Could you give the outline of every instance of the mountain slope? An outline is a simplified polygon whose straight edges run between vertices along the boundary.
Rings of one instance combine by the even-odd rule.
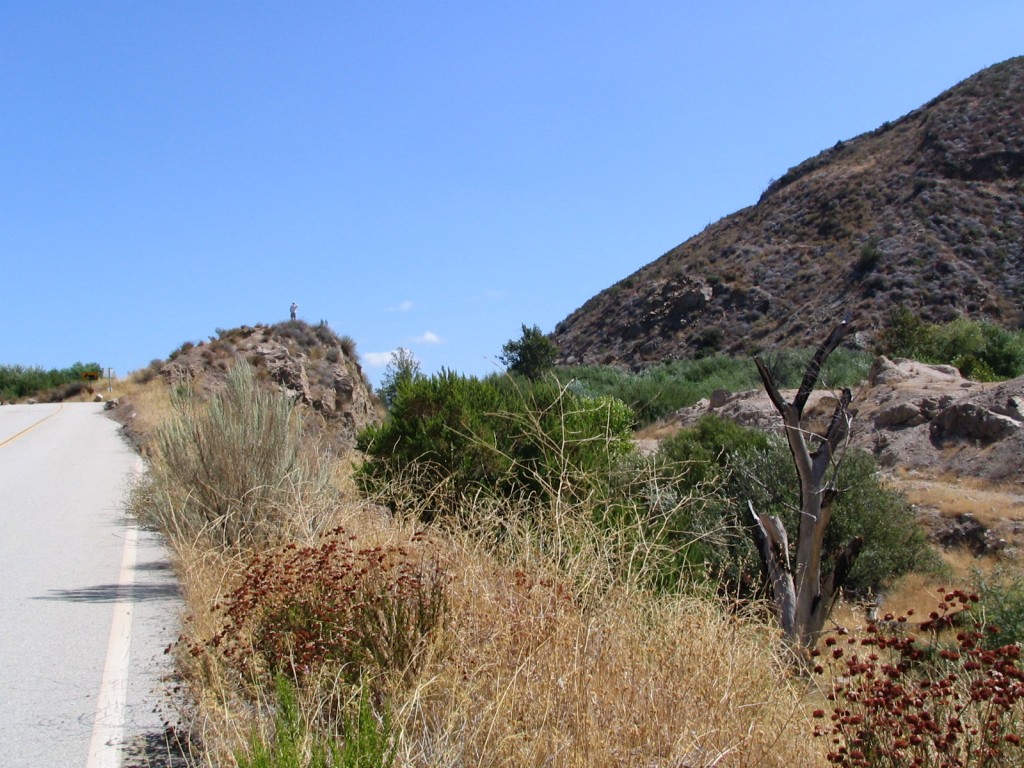
[[[720,350],[738,353],[771,346],[811,344],[821,340],[821,327],[848,313],[861,331],[878,331],[894,305],[909,306],[933,323],[964,315],[1015,327],[1022,325],[1024,300],[1024,56],[982,71],[895,122],[831,148],[793,168],[769,186],[757,204],[725,218],[598,295],[557,325],[553,338],[565,363],[611,363],[633,367]]]

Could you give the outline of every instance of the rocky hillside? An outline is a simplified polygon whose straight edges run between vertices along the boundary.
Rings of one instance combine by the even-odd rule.
[[[172,383],[188,379],[204,389],[215,389],[238,359],[246,359],[266,384],[294,398],[307,417],[306,422],[324,433],[335,446],[352,446],[356,434],[365,426],[380,419],[379,404],[362,372],[351,339],[337,336],[327,324],[311,326],[300,320],[272,325],[245,326],[230,330],[218,330],[218,337],[196,344],[186,343],[166,361],[154,361],[149,370]]]
[[[933,323],[964,315],[1018,328],[1024,316],[1024,56],[987,68],[902,118],[849,141],[842,142],[784,173],[768,187],[758,203],[724,219],[598,295],[559,324],[553,336],[564,363],[611,363],[637,368],[659,361],[717,351],[744,353],[753,348],[817,344],[822,326],[847,313],[868,336],[881,327],[893,305],[909,306]]]

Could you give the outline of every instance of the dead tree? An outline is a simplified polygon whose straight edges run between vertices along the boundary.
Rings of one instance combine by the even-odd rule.
[[[809,433],[802,425],[803,411],[828,357],[852,330],[845,319],[832,332],[826,341],[818,348],[808,364],[798,391],[792,403],[784,400],[769,369],[759,356],[754,359],[767,394],[783,419],[786,437],[798,475],[800,488],[800,518],[797,533],[795,563],[791,563],[789,538],[781,519],[776,516],[758,513],[749,501],[748,506],[756,524],[753,530],[761,559],[768,577],[781,627],[792,648],[804,659],[816,641],[861,548],[862,539],[858,536],[837,553],[832,571],[822,576],[822,546],[836,492],[835,480],[853,413],[848,409],[853,397],[849,389],[843,389],[825,434],[821,436]]]

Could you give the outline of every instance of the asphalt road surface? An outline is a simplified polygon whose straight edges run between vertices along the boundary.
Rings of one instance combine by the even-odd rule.
[[[0,765],[4,768],[119,768],[126,765],[168,765],[148,752],[159,752],[167,705],[163,690],[170,663],[163,650],[176,636],[180,606],[175,582],[162,547],[153,534],[137,529],[125,514],[125,492],[143,465],[98,403],[0,406],[0,697]]]

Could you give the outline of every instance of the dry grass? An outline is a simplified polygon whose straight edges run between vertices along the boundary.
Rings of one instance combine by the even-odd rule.
[[[813,764],[815,758],[806,738],[811,726],[801,702],[800,687],[788,681],[774,650],[778,640],[768,624],[752,616],[730,616],[717,602],[701,598],[657,597],[622,588],[587,607],[574,598],[570,587],[555,574],[517,568],[464,547],[457,555],[453,588],[453,620],[445,643],[456,652],[440,654],[397,710],[402,729],[401,764],[413,766],[577,766],[676,765],[680,766]]]
[[[971,514],[987,527],[1006,520],[1024,520],[1024,497],[1019,486],[1000,487],[990,482],[965,478],[943,478],[932,480],[902,478],[896,484],[912,504],[936,508],[944,516],[951,517],[963,514]]]
[[[885,593],[879,608],[880,614],[906,615],[909,610],[924,615],[933,608],[939,595],[953,589],[974,589],[979,576],[989,575],[1006,567],[1007,563],[1003,558],[974,556],[968,549],[958,548],[941,550],[941,557],[944,567],[941,573],[911,573],[899,579]],[[866,606],[841,602],[833,613],[831,624],[836,627],[842,627],[851,631],[864,630],[869,623]]]
[[[661,441],[675,436],[681,429],[680,425],[676,422],[665,419],[643,427],[635,433],[634,438],[640,441],[646,440],[657,441]]]
[[[555,561],[540,538],[515,530],[499,547],[484,546],[477,534],[436,532],[430,537],[450,576],[448,621],[429,646],[415,680],[392,688],[389,696],[397,742],[398,766],[808,766],[825,764],[809,735],[812,729],[804,684],[789,678],[772,623],[754,610],[735,614],[714,598],[655,595],[624,584],[609,588],[603,576],[587,574],[592,568],[603,573],[600,553],[591,548],[575,559]],[[206,764],[221,765],[244,746],[252,730],[270,727],[256,718],[252,701],[233,689],[215,656],[179,655],[196,696],[193,728],[207,746]],[[237,582],[244,561],[234,556],[197,549],[179,552],[183,588],[192,615],[185,630],[192,641],[210,638],[222,627],[218,606]],[[390,518],[352,500],[338,509],[338,523],[367,543],[406,545],[418,534],[414,523]],[[306,693],[307,702],[323,702],[324,694]]]
[[[145,450],[160,425],[172,415],[171,390],[162,378],[149,378],[133,373],[128,378],[116,380],[113,385],[113,391],[108,398],[121,400],[124,411],[120,417],[126,423],[126,427],[133,433],[138,444]]]

